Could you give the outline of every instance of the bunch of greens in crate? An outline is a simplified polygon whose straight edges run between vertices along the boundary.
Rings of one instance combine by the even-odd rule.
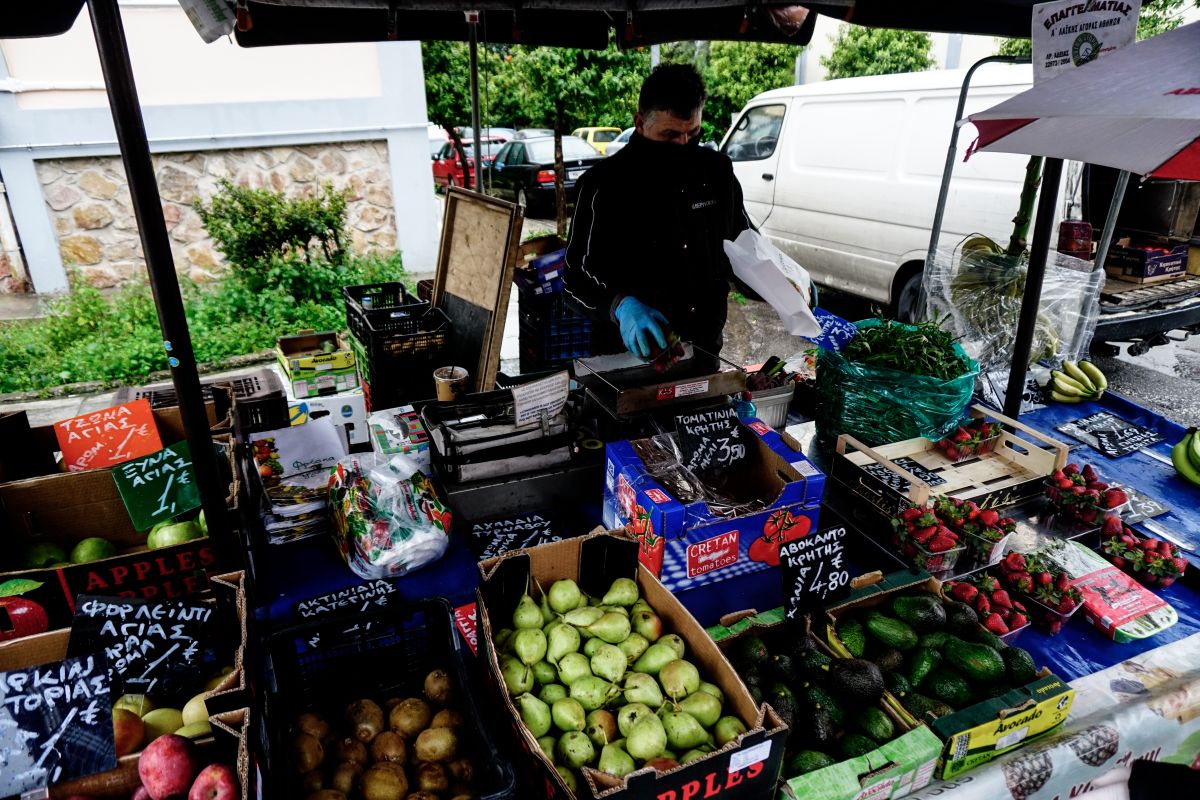
[[[936,318],[913,324],[908,324],[882,319],[878,325],[860,328],[858,333],[846,346],[843,353],[848,360],[877,368],[948,380],[958,377],[970,368],[969,359],[955,345],[954,337],[941,327],[943,321]]]

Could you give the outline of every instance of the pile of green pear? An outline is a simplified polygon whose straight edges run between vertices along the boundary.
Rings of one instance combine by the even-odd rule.
[[[640,597],[636,582],[618,577],[601,599],[587,597],[572,580],[556,580],[537,602],[526,592],[512,615],[512,627],[499,630],[493,638],[502,677],[522,720],[572,792],[576,790],[581,768],[590,767],[619,778],[646,766],[665,771],[705,756],[747,731],[740,718],[723,714],[724,696],[720,688],[702,680],[698,668],[685,658],[686,648],[681,636],[663,633],[663,622],[653,608]]]

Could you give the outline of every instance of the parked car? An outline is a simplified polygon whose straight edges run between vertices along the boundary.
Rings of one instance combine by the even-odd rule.
[[[620,128],[610,127],[584,127],[573,130],[572,135],[580,138],[596,149],[601,155],[605,155],[608,143],[617,138],[621,132]]]
[[[524,206],[530,216],[537,212],[549,212],[555,204],[554,138],[550,136],[508,142],[499,151],[487,171],[489,193]],[[601,160],[602,156],[582,139],[574,136],[562,136],[563,159],[566,172],[564,185],[568,202],[572,202],[577,194],[576,181],[590,167]]]
[[[526,128],[518,130],[513,138],[518,139],[522,139],[537,138],[545,136],[554,136],[554,130],[546,128]]]
[[[433,157],[433,176],[436,187],[463,186],[469,185],[452,141],[447,141]],[[484,140],[483,159],[485,168],[494,158],[506,140],[498,137]],[[468,166],[474,176],[475,152],[474,143],[470,140],[464,140],[463,144]]]
[[[515,129],[506,127],[489,127],[481,127],[480,135],[485,139],[497,138],[507,141],[515,138],[517,132]],[[469,138],[473,138],[474,134],[471,125],[464,126],[456,126],[455,130],[459,133],[460,137]]]
[[[427,133],[431,156],[436,156],[441,150],[445,143],[449,141],[449,137],[444,128],[437,125],[429,124],[427,127]]]
[[[607,143],[605,154],[607,156],[611,156],[620,151],[629,141],[635,129],[631,127],[624,130],[611,142]]]

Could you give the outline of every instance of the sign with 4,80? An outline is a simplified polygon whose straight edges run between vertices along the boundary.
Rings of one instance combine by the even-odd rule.
[[[846,528],[840,527],[825,530],[784,543],[780,548],[782,580],[788,619],[798,619],[805,614],[815,611],[849,594],[851,577],[846,563],[845,552]]]
[[[162,521],[171,519],[200,506],[201,502],[187,443],[182,441],[150,455],[127,462],[113,469],[113,477],[136,530],[145,530]]]

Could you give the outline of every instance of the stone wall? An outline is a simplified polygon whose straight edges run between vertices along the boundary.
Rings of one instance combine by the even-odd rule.
[[[357,252],[396,250],[396,231],[386,141],[157,154],[154,165],[177,271],[200,284],[219,276],[226,266],[190,204],[196,198],[211,198],[220,178],[228,178],[240,185],[271,188],[291,196],[309,194],[326,181],[348,192],[347,223],[352,248]],[[115,156],[37,161],[36,167],[48,209],[55,226],[63,259],[68,269],[77,269],[89,285],[107,289],[144,276],[145,263],[121,159]]]

